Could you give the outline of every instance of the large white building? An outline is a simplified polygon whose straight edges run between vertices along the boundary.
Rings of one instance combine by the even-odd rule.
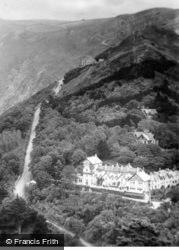
[[[118,164],[109,166],[110,165],[103,165],[102,161],[98,158],[97,154],[93,156],[89,157],[83,162],[83,169],[82,174],[78,173],[76,177],[76,184],[81,185],[92,187],[98,187],[106,189],[138,193],[142,193],[147,192],[154,189],[158,189],[165,188],[179,184],[179,170],[171,170],[167,169],[156,172],[152,172],[148,175],[142,168],[133,168],[130,164],[123,166]]]

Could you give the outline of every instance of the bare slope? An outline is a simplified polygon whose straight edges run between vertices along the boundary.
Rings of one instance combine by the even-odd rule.
[[[141,35],[135,35],[135,40],[131,35],[125,39],[115,47],[107,49],[107,50],[97,56],[97,58],[103,58],[104,62],[94,65],[85,67],[80,70],[76,68],[76,72],[80,72],[71,81],[67,81],[68,77],[68,74],[65,75],[65,80],[66,84],[62,86],[62,90],[59,94],[60,97],[77,94],[81,94],[90,89],[94,89],[99,87],[106,83],[117,80],[133,80],[142,77],[149,79],[153,79],[155,76],[155,72],[163,73],[171,68],[176,67],[179,60],[179,36],[173,31],[161,28],[151,27],[146,29]],[[75,69],[74,74],[75,76]]]
[[[83,20],[74,22],[52,21],[45,20],[19,21],[1,21],[0,24],[0,108],[0,114],[9,108],[26,99],[41,89],[47,86],[51,83],[62,78],[64,74],[70,69],[78,65],[81,57],[85,54],[89,54],[94,56],[110,47],[117,44],[130,34],[134,32],[141,32],[145,27],[154,23],[159,26],[170,26],[170,29],[178,30],[178,11],[170,9],[152,9],[132,15],[124,15],[113,18],[92,20]]]

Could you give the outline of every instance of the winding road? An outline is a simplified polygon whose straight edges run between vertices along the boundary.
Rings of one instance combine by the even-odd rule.
[[[40,103],[37,107],[36,111],[35,111],[32,125],[30,137],[28,145],[26,152],[24,167],[23,172],[21,176],[16,183],[14,188],[14,192],[15,196],[17,195],[25,199],[25,190],[26,184],[30,181],[31,177],[31,175],[29,169],[29,165],[31,160],[31,156],[30,155],[32,151],[33,147],[33,141],[36,136],[36,126],[38,125],[40,113],[41,111],[41,107]]]
[[[40,103],[37,107],[35,112],[34,115],[30,137],[28,145],[26,152],[24,167],[22,175],[20,176],[15,184],[14,191],[15,196],[17,196],[17,195],[25,199],[25,188],[27,183],[30,182],[31,178],[31,175],[29,169],[29,165],[31,160],[31,156],[30,156],[33,149],[33,140],[35,139],[36,135],[36,126],[38,125],[40,113],[41,111],[41,105]],[[54,88],[53,87],[54,95],[57,95],[61,89],[62,84],[63,86],[63,79],[64,81],[63,77],[60,81],[59,79],[58,86]]]
[[[29,165],[31,161],[31,153],[33,149],[33,140],[35,139],[36,135],[36,128],[39,122],[40,115],[41,109],[41,104],[39,104],[36,109],[33,120],[32,125],[30,136],[27,149],[26,152],[24,167],[22,175],[19,177],[15,184],[14,191],[14,195],[17,196],[24,198],[26,200],[25,188],[26,188],[27,183],[29,183],[31,179],[31,174],[29,170]],[[73,237],[76,235],[63,227],[61,227],[54,223],[48,220],[46,220],[47,223],[52,225],[58,229],[59,231],[69,235]],[[57,95],[61,89],[61,87],[63,83],[63,79],[59,80],[58,86],[53,89],[53,90],[56,96]],[[84,240],[85,239],[80,238],[79,237],[79,241],[80,241],[82,245],[87,247],[91,246],[93,246]]]

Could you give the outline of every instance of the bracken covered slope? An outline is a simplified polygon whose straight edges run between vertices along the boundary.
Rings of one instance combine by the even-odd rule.
[[[53,21],[43,20],[39,21],[35,20],[29,21],[0,21],[0,109],[0,113],[31,96],[39,90],[47,86],[51,83],[59,79],[70,69],[76,67],[79,63],[82,56],[86,54],[95,56],[108,48],[117,44],[133,32],[140,32],[148,26],[155,23],[158,26],[166,26],[176,30],[178,29],[178,11],[170,9],[159,9],[161,8],[144,11],[136,14],[118,16],[114,18],[91,20],[84,20],[73,22]]]

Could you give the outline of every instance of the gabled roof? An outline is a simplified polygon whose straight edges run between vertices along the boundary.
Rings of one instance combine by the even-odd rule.
[[[159,175],[160,180],[165,180],[165,176],[163,175]]]
[[[174,177],[173,176],[171,173],[167,173],[167,175],[169,179]]]
[[[105,172],[104,177],[105,175],[109,177],[108,178],[112,179],[116,179],[116,180],[120,178],[122,174],[121,173],[117,173],[111,172],[112,173],[108,172]]]
[[[139,132],[135,131],[134,134],[138,137],[140,137],[143,133],[144,132]]]
[[[83,57],[81,61],[82,66],[83,65],[87,65],[90,64],[97,63],[96,59],[93,57],[89,55],[87,55]]]
[[[136,173],[143,181],[149,181],[150,179],[150,175],[147,174],[143,171]]]
[[[113,166],[108,166],[108,164],[105,168],[106,171],[113,172],[120,172],[120,167],[116,165],[117,166],[111,165]]]
[[[90,162],[90,163],[94,165],[97,164],[102,164],[102,161],[97,157],[99,156],[95,155],[93,156],[85,158]]]
[[[143,133],[145,132],[134,132],[134,133],[138,139],[139,138],[142,136],[148,141],[153,140],[154,139],[154,135],[151,133],[147,132]]]
[[[122,174],[123,176],[126,180],[130,179],[133,175],[130,173],[124,173]]]
[[[154,135],[151,133],[145,133],[143,134],[149,138],[149,140],[153,140],[154,139]]]
[[[145,181],[149,181],[150,179],[150,175],[147,174],[143,171],[139,171],[141,172],[138,172],[133,175],[132,175],[130,179],[134,177],[135,175],[139,176],[140,179],[145,182]]]

